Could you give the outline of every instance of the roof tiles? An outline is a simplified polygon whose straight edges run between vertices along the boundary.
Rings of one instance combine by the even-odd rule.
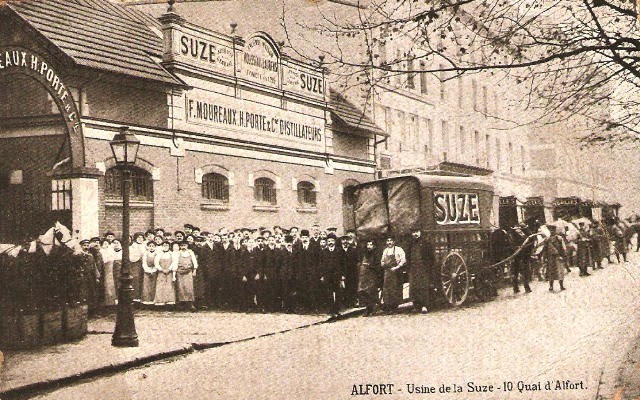
[[[162,53],[162,38],[153,32],[142,18],[137,14],[142,14],[105,0],[79,0],[73,1],[51,0],[43,1],[24,0],[8,2],[8,6],[78,64],[89,67],[151,80],[180,85],[180,81],[163,68],[153,57],[160,57]]]

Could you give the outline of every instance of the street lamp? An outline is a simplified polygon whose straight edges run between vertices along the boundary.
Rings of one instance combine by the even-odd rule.
[[[134,321],[133,308],[133,296],[134,290],[132,286],[133,279],[130,272],[129,249],[129,237],[130,211],[129,200],[130,196],[131,174],[130,167],[135,164],[140,143],[136,136],[128,131],[128,127],[123,126],[110,143],[110,146],[116,162],[117,167],[121,172],[121,183],[123,203],[122,212],[123,218],[122,233],[122,265],[120,279],[120,290],[118,296],[118,305],[115,329],[112,338],[112,345],[119,347],[137,347],[139,343]]]

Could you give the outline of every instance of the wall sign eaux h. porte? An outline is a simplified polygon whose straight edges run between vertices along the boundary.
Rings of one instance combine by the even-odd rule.
[[[479,196],[477,193],[443,192],[434,192],[433,197],[435,213],[435,220],[438,225],[453,225],[476,224],[480,224],[480,219]]]

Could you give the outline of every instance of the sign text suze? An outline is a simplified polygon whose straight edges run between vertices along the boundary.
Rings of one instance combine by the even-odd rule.
[[[435,217],[437,225],[452,225],[475,224],[480,224],[479,197],[477,193],[443,192],[434,192],[434,197]]]

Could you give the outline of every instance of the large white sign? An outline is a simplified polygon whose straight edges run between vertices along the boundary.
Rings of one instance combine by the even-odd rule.
[[[238,76],[242,78],[260,83],[271,87],[278,88],[280,84],[279,73],[280,75],[280,59],[276,51],[266,39],[260,36],[254,36],[248,40],[245,44],[238,63]]]
[[[479,197],[477,193],[441,192],[434,192],[434,196],[435,220],[438,225],[452,225],[475,224],[480,224],[480,220]]]
[[[283,64],[283,75],[282,88],[284,90],[311,97],[321,100],[324,100],[325,90],[325,82],[323,74],[319,71],[314,70],[305,66]]]
[[[186,120],[188,124],[212,127],[220,130],[216,134],[227,132],[238,132],[246,136],[239,136],[235,133],[234,137],[244,140],[274,143],[282,146],[298,148],[301,146],[318,150],[324,146],[324,119],[293,112],[230,97],[195,91],[186,95]]]
[[[224,40],[224,38],[200,32],[194,29],[183,27],[176,32],[176,39],[173,44],[173,54],[174,60],[206,70],[214,71],[229,76],[233,76],[234,70],[234,61],[233,46],[232,42]]]

